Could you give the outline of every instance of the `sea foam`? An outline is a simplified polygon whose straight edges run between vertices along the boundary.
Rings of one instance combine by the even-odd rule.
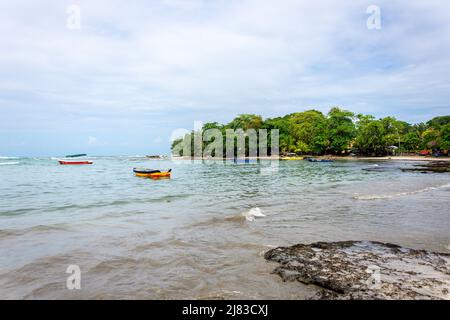
[[[438,185],[440,186],[427,187],[422,189],[411,191],[396,193],[392,194],[378,195],[355,196],[353,198],[357,200],[369,200],[388,199],[403,196],[413,195],[416,194],[429,191],[436,190],[443,188],[450,187],[450,183],[446,183],[448,184]]]
[[[247,221],[253,221],[257,218],[255,217],[263,217],[267,216],[263,214],[260,208],[256,207],[242,213],[242,217],[243,215]]]

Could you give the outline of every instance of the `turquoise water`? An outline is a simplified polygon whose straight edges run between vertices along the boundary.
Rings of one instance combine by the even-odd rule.
[[[222,162],[151,160],[132,157],[100,157],[91,159],[96,163],[89,166],[60,166],[54,158],[0,158],[0,298],[123,298],[154,299],[189,298],[304,298],[313,294],[314,288],[294,283],[282,283],[279,278],[270,273],[274,266],[264,261],[262,254],[269,248],[303,242],[349,240],[375,240],[450,253],[450,175],[403,172],[399,168],[414,166],[413,162],[338,161],[333,163],[311,163],[303,161],[262,162],[246,164]],[[171,180],[153,180],[134,177],[132,167],[147,167],[159,169],[174,169]],[[77,264],[82,272],[82,289],[72,291],[65,289],[67,265]],[[376,171],[362,170],[369,168],[381,169]]]

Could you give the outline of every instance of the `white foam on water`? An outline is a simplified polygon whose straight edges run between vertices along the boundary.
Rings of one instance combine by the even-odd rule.
[[[4,156],[0,156],[0,159],[8,160],[9,159],[20,159],[17,157],[12,157]]]
[[[21,163],[19,162],[1,162],[0,165],[15,165]]]
[[[242,212],[242,216],[244,216],[246,220],[251,222],[255,220],[257,216],[258,217],[263,217],[267,216],[263,214],[260,208],[256,207],[255,207],[243,213]]]
[[[443,188],[450,187],[450,183],[449,183],[442,185],[438,186],[428,187],[422,189],[411,191],[392,194],[381,195],[377,195],[357,196],[352,197],[357,200],[369,200],[388,199],[402,196],[406,196],[425,192],[429,191],[436,190]]]

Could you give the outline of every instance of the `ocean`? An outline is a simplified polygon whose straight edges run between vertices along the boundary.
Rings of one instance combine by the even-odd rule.
[[[283,283],[278,276],[271,273],[275,265],[264,260],[263,253],[272,248],[319,241],[370,240],[395,243],[403,246],[450,253],[450,173],[403,172],[399,169],[413,166],[418,162],[378,161],[338,161],[331,163],[312,163],[304,161],[261,161],[246,163],[236,163],[225,161],[154,160],[124,156],[120,157],[93,157],[94,164],[83,166],[60,166],[54,158],[0,158],[0,298],[7,299],[306,299],[316,293],[316,288],[298,283]],[[172,179],[154,180],[133,176],[133,166],[172,170]],[[77,265],[81,272],[81,289],[71,290],[66,288],[67,267]]]

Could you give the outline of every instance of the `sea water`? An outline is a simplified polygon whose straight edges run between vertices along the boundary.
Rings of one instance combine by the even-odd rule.
[[[333,163],[315,163],[296,161],[238,163],[218,161],[159,160],[131,157],[96,157],[93,165],[77,166],[61,166],[52,158],[4,158],[0,158],[0,298],[52,299],[57,298],[80,299],[130,298],[143,299],[202,298],[247,299],[290,299],[307,298],[315,293],[315,288],[297,283],[284,283],[271,272],[275,266],[265,261],[262,254],[270,248],[317,241],[372,240],[395,243],[404,246],[450,253],[450,174],[402,172],[401,168],[414,166],[413,162],[389,162],[337,161]],[[172,179],[156,180],[134,177],[132,167],[145,167],[172,171]],[[69,290],[66,285],[68,266],[78,266],[81,273],[81,289]],[[376,166],[376,171],[362,170]]]

